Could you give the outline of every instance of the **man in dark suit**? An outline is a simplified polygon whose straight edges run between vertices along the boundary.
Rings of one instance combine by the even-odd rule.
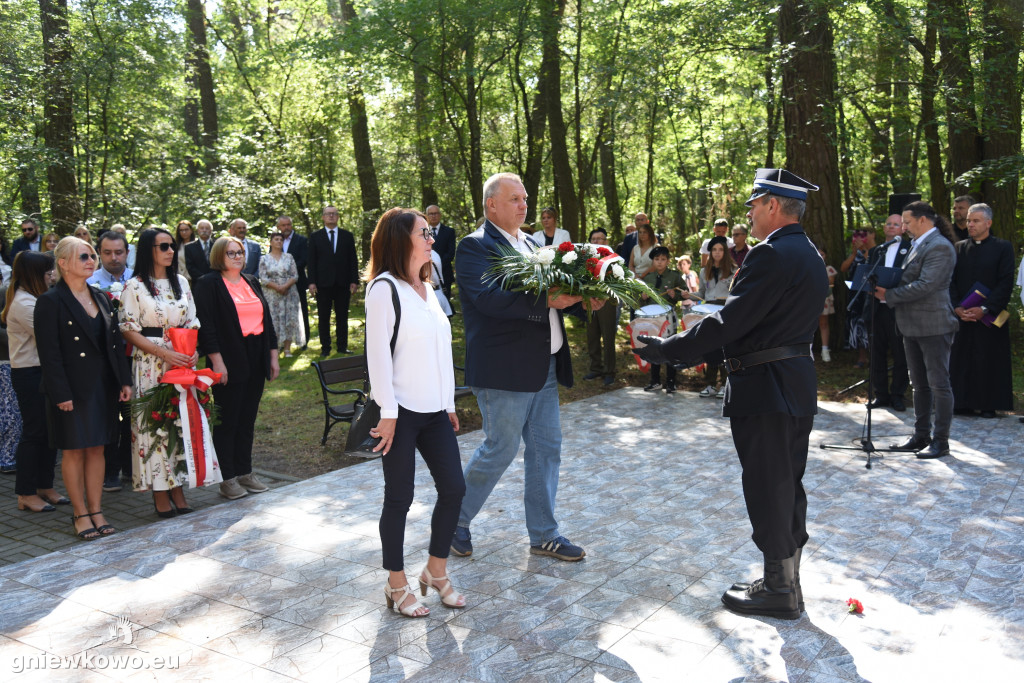
[[[247,239],[247,223],[244,219],[236,218],[229,225],[228,232],[233,236],[243,241],[246,251],[245,263],[242,272],[258,278],[259,266],[262,255],[262,248],[255,242]]]
[[[434,236],[433,250],[438,253],[442,264],[442,288],[447,298],[451,298],[451,284],[453,280],[453,270],[452,266],[456,251],[456,234],[452,228],[441,223],[441,212],[438,206],[432,205],[426,208],[425,215],[428,225],[433,232]]]
[[[321,358],[331,354],[331,313],[334,309],[337,349],[340,353],[351,353],[347,346],[348,336],[348,309],[351,295],[356,291],[359,281],[358,265],[353,236],[350,232],[339,227],[339,212],[334,206],[328,206],[323,210],[322,219],[325,227],[313,233],[309,240],[308,251],[308,289],[316,298],[318,310]]]
[[[561,311],[570,307],[580,310],[580,297],[561,294],[538,295],[505,290],[495,281],[484,282],[482,276],[505,247],[529,254],[535,248],[519,228],[526,216],[526,191],[518,175],[499,172],[484,183],[484,211],[487,219],[479,229],[459,242],[455,263],[466,333],[466,384],[472,387],[484,419],[484,442],[473,454],[465,468],[466,488],[451,550],[461,558],[473,554],[469,526],[518,452],[524,433],[529,434],[523,459],[526,469],[526,485],[523,497],[531,553],[569,561],[581,560],[586,553],[559,533],[555,510],[562,437],[558,404],[558,385],[572,386],[573,374]]]
[[[918,451],[917,457],[923,459],[942,457],[949,454],[948,441],[954,406],[949,370],[950,350],[959,324],[950,299],[950,286],[956,258],[950,225],[928,203],[917,201],[905,206],[902,216],[904,227],[914,238],[911,250],[904,261],[900,284],[894,288],[875,287],[875,297],[895,309],[897,327],[903,336],[910,378],[914,387],[915,433],[909,440],[892,448],[907,451]],[[936,418],[932,429],[932,412]]]
[[[872,308],[874,335],[871,346],[871,380],[874,397],[871,403],[872,408],[891,406],[894,411],[905,411],[904,394],[909,385],[908,372],[903,340],[896,325],[895,312],[883,302],[873,298]],[[903,235],[902,218],[898,213],[888,217],[884,227],[886,244],[870,248],[866,269],[876,265],[888,268],[900,268],[910,250],[910,240]],[[891,350],[893,361],[892,383],[889,385],[888,366],[888,355]]]
[[[41,237],[39,229],[39,225],[33,218],[27,218],[19,225],[23,236],[14,240],[10,252],[9,257],[12,264],[16,255],[22,251],[30,250],[35,251],[40,251],[41,247]]]
[[[212,238],[212,224],[209,220],[201,219],[196,224],[197,239],[185,245],[185,267],[193,284],[210,271],[209,256],[214,240]]]
[[[634,247],[636,246],[638,237],[638,228],[635,223],[626,226],[626,231],[623,242],[615,249],[616,253],[628,264],[630,256]],[[635,216],[642,216],[646,219],[646,214],[638,214]]]
[[[283,251],[292,255],[297,267],[298,279],[296,284],[299,295],[306,340],[309,341],[309,326],[307,293],[308,281],[306,273],[306,267],[308,260],[308,241],[306,237],[295,232],[291,216],[284,215],[277,219],[277,230],[284,235]],[[303,345],[304,350],[307,345]]]
[[[798,223],[803,214],[808,190],[818,189],[789,171],[777,169],[758,169],[747,216],[753,234],[760,241],[744,259],[724,308],[682,333],[664,340],[648,337],[640,338],[649,345],[634,352],[652,363],[728,362],[729,371],[723,414],[730,417],[733,439],[742,468],[742,484],[754,541],[764,556],[764,580],[735,584],[721,596],[726,607],[736,613],[798,619],[803,609],[798,570],[802,547],[806,544],[806,496],[802,484],[810,433],[817,410],[817,380],[810,349],[823,303],[828,294],[828,279],[822,259]]]

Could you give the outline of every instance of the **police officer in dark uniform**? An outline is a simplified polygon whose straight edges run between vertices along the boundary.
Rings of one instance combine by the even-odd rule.
[[[649,362],[693,365],[702,362],[726,362],[729,370],[723,414],[731,419],[732,435],[742,468],[742,484],[754,541],[764,556],[764,579],[733,585],[721,598],[726,607],[736,613],[798,619],[803,608],[798,569],[802,547],[806,544],[806,497],[802,484],[810,433],[817,408],[817,380],[810,350],[822,304],[828,293],[828,279],[822,259],[800,226],[808,191],[819,188],[784,169],[758,169],[749,201],[748,223],[759,244],[750,250],[735,278],[724,308],[682,333],[665,339],[640,337],[647,346],[634,352]]]

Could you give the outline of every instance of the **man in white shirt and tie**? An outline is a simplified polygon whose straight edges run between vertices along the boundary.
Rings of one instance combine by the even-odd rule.
[[[309,240],[307,276],[309,283],[308,290],[316,297],[319,322],[319,336],[321,344],[321,358],[331,354],[331,310],[335,312],[336,349],[341,353],[352,353],[348,348],[348,310],[351,294],[356,291],[359,281],[358,265],[352,233],[339,227],[339,213],[336,207],[326,206],[322,214],[324,228],[313,233]]]
[[[209,220],[201,219],[196,224],[196,231],[198,238],[185,246],[185,266],[193,283],[210,271],[209,260],[209,255],[214,241],[212,237],[212,224]]]
[[[896,325],[895,312],[882,301],[874,300],[873,306],[874,324],[874,337],[871,349],[871,379],[874,397],[871,403],[872,408],[890,407],[897,412],[905,411],[904,395],[909,385],[909,377],[903,339]],[[896,238],[902,238],[886,247],[881,245],[871,248],[868,257],[869,267],[877,262],[880,267],[901,268],[904,260],[910,251],[910,238],[903,236],[902,215],[893,214],[888,217],[884,227],[885,239],[887,243]],[[893,359],[893,372],[890,386],[888,372],[888,356],[890,351]]]

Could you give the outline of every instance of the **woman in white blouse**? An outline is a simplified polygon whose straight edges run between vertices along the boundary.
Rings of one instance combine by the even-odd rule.
[[[424,617],[430,612],[410,590],[403,563],[405,523],[414,492],[415,450],[419,450],[434,479],[437,497],[432,519],[428,562],[419,579],[422,596],[430,586],[437,590],[445,607],[464,608],[466,599],[452,587],[445,570],[465,488],[455,431],[460,427],[454,404],[454,373],[450,325],[430,287],[430,271],[432,234],[421,212],[396,207],[383,214],[371,239],[371,254],[364,277],[368,281],[366,299],[366,351],[372,395],[381,410],[381,420],[370,434],[382,439],[376,450],[381,451],[385,484],[380,527],[384,568],[390,572],[384,595],[389,608],[397,604],[400,612],[407,617]],[[382,280],[390,280],[397,292],[401,315],[396,315],[391,286]]]

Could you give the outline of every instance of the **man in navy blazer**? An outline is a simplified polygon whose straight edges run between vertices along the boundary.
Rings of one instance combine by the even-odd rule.
[[[20,228],[23,236],[14,240],[9,255],[10,262],[12,265],[16,255],[22,251],[32,250],[33,251],[41,251],[41,237],[39,225],[33,218],[27,218],[21,222]]]
[[[298,279],[296,285],[299,296],[306,339],[308,344],[309,336],[309,326],[307,293],[308,281],[306,271],[308,260],[308,241],[306,237],[294,231],[293,222],[291,216],[283,215],[277,219],[277,229],[284,237],[283,251],[292,255],[297,267]],[[302,348],[306,348],[305,344]]]
[[[721,596],[723,604],[733,612],[798,620],[803,609],[799,578],[800,554],[808,539],[806,528],[806,495],[802,485],[813,418],[817,411],[817,381],[810,348],[828,289],[828,279],[823,261],[800,225],[808,191],[817,187],[783,169],[758,169],[751,198],[746,202],[752,234],[761,242],[746,255],[723,308],[686,331],[664,340],[641,336],[647,346],[634,352],[652,363],[727,360],[729,371],[723,413],[730,418],[732,435],[742,470],[742,487],[755,543],[764,556],[764,580],[735,584]]]
[[[872,298],[872,308],[874,337],[871,346],[871,380],[874,397],[871,403],[872,408],[891,406],[893,410],[900,412],[905,410],[904,394],[909,385],[908,369],[902,336],[897,328],[894,310],[881,301]],[[869,250],[867,269],[876,264],[880,267],[900,268],[911,248],[910,239],[903,235],[902,217],[898,214],[892,214],[887,219],[884,230],[886,244],[899,237],[899,240],[883,249],[883,245],[877,245]],[[893,364],[892,381],[889,385],[888,364],[888,353],[892,352]]]
[[[450,299],[451,295],[451,284],[453,280],[453,262],[456,252],[456,237],[455,232],[452,228],[441,223],[441,209],[434,204],[426,208],[425,215],[428,225],[434,234],[434,243],[432,247],[441,259],[442,267],[441,273],[443,282],[442,287],[446,297]]]
[[[519,177],[508,172],[489,177],[483,188],[486,222],[477,230],[460,241],[456,255],[456,269],[466,337],[466,380],[476,396],[483,416],[484,441],[465,466],[466,491],[451,551],[459,557],[472,554],[469,526],[518,451],[521,441],[526,438],[524,507],[531,553],[571,561],[583,559],[585,551],[560,535],[554,512],[559,473],[561,436],[558,385],[572,386],[573,376],[562,311],[571,307],[579,309],[580,297],[550,292],[545,296],[504,290],[494,281],[485,282],[483,276],[504,247],[527,253],[536,248],[519,229],[527,213],[527,194]]]
[[[244,219],[236,218],[229,225],[228,232],[233,236],[243,241],[246,251],[245,264],[242,270],[243,273],[251,275],[258,279],[259,264],[262,256],[262,248],[255,242],[247,239],[247,223]]]

